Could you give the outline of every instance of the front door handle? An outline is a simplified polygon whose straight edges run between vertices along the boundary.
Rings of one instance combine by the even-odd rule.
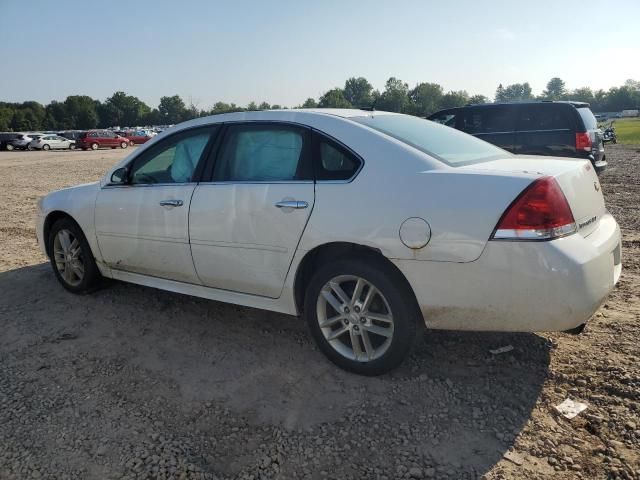
[[[183,201],[181,200],[162,200],[161,202],[160,200],[160,205],[163,206],[178,207],[183,206]]]
[[[279,208],[304,209],[308,207],[308,202],[304,201],[288,200],[284,200],[276,203],[275,205],[278,209]]]

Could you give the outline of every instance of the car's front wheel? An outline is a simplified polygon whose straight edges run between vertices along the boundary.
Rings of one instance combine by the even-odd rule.
[[[12,151],[14,150],[14,146],[10,144],[7,144],[6,146],[6,150],[8,151]]]
[[[64,288],[74,293],[85,293],[97,286],[101,278],[99,271],[89,245],[79,226],[69,218],[64,218],[55,222],[50,231],[48,239],[48,251],[50,255],[50,261],[56,276]]]
[[[97,150],[99,147],[97,143],[92,143],[91,145],[91,149],[93,150]]]
[[[122,149],[126,149],[128,147],[128,143],[123,141],[124,142],[121,142],[120,146]]]
[[[314,340],[325,355],[338,366],[349,371],[366,375],[377,375],[385,373],[398,366],[410,350],[416,334],[416,325],[419,318],[415,300],[404,278],[391,267],[376,258],[341,259],[323,266],[313,275],[305,294],[304,314]]]
[[[44,144],[46,145],[43,145],[42,149],[46,151],[50,150],[50,146],[48,144]]]

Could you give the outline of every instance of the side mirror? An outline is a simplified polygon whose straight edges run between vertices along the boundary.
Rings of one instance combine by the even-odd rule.
[[[111,174],[110,184],[121,185],[128,183],[128,170],[125,166],[117,169]]]

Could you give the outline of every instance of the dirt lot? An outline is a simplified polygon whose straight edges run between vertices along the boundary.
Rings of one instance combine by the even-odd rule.
[[[37,198],[51,190],[96,179],[129,151],[67,152],[0,152],[0,478],[204,478],[209,479],[310,478],[315,479],[478,478],[640,478],[640,147],[608,146],[610,167],[601,180],[608,204],[624,230],[624,270],[620,283],[581,336],[429,332],[407,362],[393,374],[378,378],[363,378],[342,372],[325,360],[308,339],[303,323],[294,318],[115,282],[90,296],[77,297],[60,288],[34,241],[33,217]],[[568,396],[588,403],[588,409],[570,421],[558,415],[553,408]],[[513,351],[493,356],[488,350],[512,344]]]

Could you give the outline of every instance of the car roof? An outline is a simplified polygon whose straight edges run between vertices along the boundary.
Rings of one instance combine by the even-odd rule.
[[[587,102],[567,101],[559,101],[541,100],[536,101],[524,101],[504,102],[500,102],[484,104],[468,104],[463,107],[459,107],[457,108],[472,107],[470,106],[476,107],[481,106],[485,107],[489,107],[501,105],[529,105],[552,104],[567,104],[572,105],[577,108],[588,107],[591,105]]]

